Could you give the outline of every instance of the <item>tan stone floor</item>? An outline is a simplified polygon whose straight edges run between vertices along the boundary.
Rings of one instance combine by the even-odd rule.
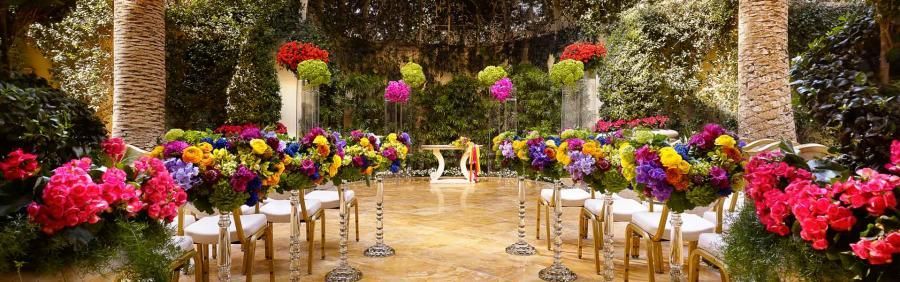
[[[540,281],[536,273],[552,263],[552,252],[547,250],[545,238],[535,240],[535,200],[543,184],[528,182],[527,189],[526,233],[528,241],[538,249],[538,255],[527,257],[517,257],[506,254],[504,248],[516,240],[517,217],[514,179],[488,178],[475,185],[431,185],[425,179],[403,180],[389,179],[385,181],[385,241],[397,250],[397,255],[387,258],[367,258],[362,255],[363,250],[374,243],[375,231],[374,187],[368,188],[363,184],[352,185],[360,200],[360,242],[353,241],[354,229],[351,225],[350,263],[364,273],[364,281]],[[565,208],[564,212],[563,251],[563,263],[577,273],[580,281],[601,281],[601,276],[595,274],[591,239],[585,240],[584,259],[577,259],[577,208]],[[326,215],[326,259],[322,261],[316,253],[311,276],[305,274],[306,244],[303,250],[304,281],[320,281],[338,262],[338,210],[327,210]],[[287,224],[277,224],[275,228],[275,281],[287,281],[289,269],[288,239],[289,229]],[[617,223],[615,235],[616,281],[623,281],[623,235],[625,223]],[[267,281],[269,277],[261,241],[258,244],[253,281]],[[642,248],[640,259],[632,259],[631,281],[644,281],[648,280],[645,252]],[[232,249],[233,263],[232,272],[235,282],[246,279],[239,272],[242,253],[236,244]],[[704,265],[701,269],[700,281],[719,281],[718,271]],[[667,274],[656,274],[657,281],[669,281]],[[211,281],[216,279],[215,265],[210,265]],[[194,281],[194,276],[181,276],[181,281]],[[668,258],[669,246],[664,243],[664,256]],[[319,241],[317,230],[317,253]]]

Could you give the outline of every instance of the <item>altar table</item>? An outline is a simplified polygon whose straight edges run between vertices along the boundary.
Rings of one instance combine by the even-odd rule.
[[[437,160],[438,162],[438,169],[430,174],[430,183],[441,184],[464,184],[475,183],[475,180],[471,176],[467,167],[468,161],[472,154],[471,150],[467,150],[466,148],[461,148],[451,145],[421,145],[421,150],[426,151],[430,150]],[[462,179],[441,179],[445,169],[445,162],[441,150],[460,150],[464,151],[463,155],[461,156],[459,165],[464,178]],[[480,145],[476,145],[480,149]]]

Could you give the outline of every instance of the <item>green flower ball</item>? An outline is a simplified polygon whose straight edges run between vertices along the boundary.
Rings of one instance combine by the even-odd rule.
[[[173,141],[181,139],[184,135],[185,132],[181,129],[170,129],[167,133],[166,131],[165,137],[166,141]]]
[[[580,61],[569,59],[558,62],[550,68],[550,78],[552,82],[558,85],[572,86],[580,79],[584,77],[584,64]]]
[[[485,86],[491,86],[499,80],[507,76],[506,71],[502,67],[492,66],[488,66],[477,74],[477,79]]]
[[[331,80],[331,74],[327,66],[327,64],[322,61],[318,60],[306,60],[297,65],[297,69],[298,77],[305,80],[312,86],[316,86],[324,84],[329,84]]]
[[[406,84],[412,88],[419,88],[424,84],[426,79],[424,74],[421,65],[411,62],[410,62],[401,67],[402,79]]]

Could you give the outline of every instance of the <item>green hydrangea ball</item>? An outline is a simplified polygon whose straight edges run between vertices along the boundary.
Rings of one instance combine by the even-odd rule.
[[[181,139],[184,135],[185,132],[181,129],[170,129],[165,135],[165,139],[168,141],[173,141]]]
[[[421,65],[411,62],[410,62],[401,67],[402,79],[406,84],[412,88],[419,88],[424,84],[426,79]]]
[[[550,78],[552,82],[558,85],[572,86],[580,79],[584,77],[584,64],[580,61],[569,59],[558,62],[550,68]]]
[[[316,86],[325,84],[329,84],[331,80],[331,74],[327,66],[327,64],[322,61],[318,60],[306,60],[297,65],[297,69],[298,77],[307,81],[308,84],[312,86]]]
[[[488,66],[477,74],[477,79],[485,86],[491,86],[499,80],[507,76],[507,72],[501,67],[495,66]]]

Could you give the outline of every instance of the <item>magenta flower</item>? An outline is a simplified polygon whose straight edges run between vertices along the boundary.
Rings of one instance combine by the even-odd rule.
[[[502,103],[506,101],[511,95],[513,89],[513,85],[511,81],[508,77],[504,77],[493,84],[490,89],[492,94],[494,98]]]
[[[402,81],[390,81],[385,89],[384,99],[388,101],[395,103],[404,103],[408,102],[409,98],[410,91],[410,87]]]

